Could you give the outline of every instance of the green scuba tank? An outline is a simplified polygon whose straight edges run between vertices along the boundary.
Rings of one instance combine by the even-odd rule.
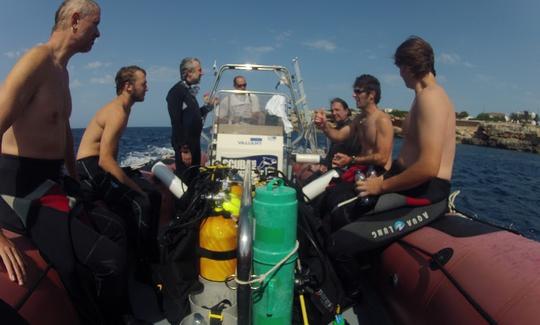
[[[297,205],[296,192],[293,188],[285,186],[282,179],[274,179],[265,186],[257,188],[253,203],[253,209],[255,217],[253,255],[254,274],[260,275],[265,273],[289,254],[296,247],[297,211]],[[291,324],[292,318],[292,312],[294,281],[294,268],[297,257],[295,253],[279,268],[267,277],[258,290],[253,295],[254,299],[253,310],[253,324],[257,325],[266,324]]]

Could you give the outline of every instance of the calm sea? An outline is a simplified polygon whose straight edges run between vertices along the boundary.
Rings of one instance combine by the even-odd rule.
[[[540,214],[537,210],[540,206],[540,155],[458,144],[457,148],[452,187],[462,193],[455,199],[458,209],[495,224],[514,229],[528,237],[540,241]],[[173,154],[170,142],[170,127],[135,127],[126,129],[120,143],[119,156],[122,165],[129,165],[142,163]],[[83,132],[83,129],[73,129],[74,141],[77,147]],[[401,140],[397,138],[394,153],[395,158],[401,144]]]

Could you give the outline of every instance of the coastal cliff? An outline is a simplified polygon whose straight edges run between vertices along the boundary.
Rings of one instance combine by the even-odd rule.
[[[540,126],[524,125],[509,123],[481,123],[472,135],[468,135],[461,137],[461,143],[485,146],[513,150],[536,153],[540,153]]]
[[[500,123],[473,121],[457,121],[456,134],[456,142],[458,143],[483,146],[534,153],[540,154],[540,126],[515,124],[516,123]],[[401,137],[401,121],[395,119],[394,124],[395,135]]]
[[[486,122],[475,120],[456,120],[456,143],[482,146],[540,154],[540,126],[530,125],[525,125],[517,123],[493,122]],[[402,137],[402,126],[403,119],[393,116],[392,121],[394,128],[395,137]],[[327,113],[327,117],[330,121],[332,118],[331,114]],[[355,111],[352,116],[356,115]]]

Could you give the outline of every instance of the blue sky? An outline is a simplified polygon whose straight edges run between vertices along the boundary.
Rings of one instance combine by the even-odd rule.
[[[70,69],[73,106],[72,127],[84,127],[96,110],[115,97],[113,76],[121,66],[136,64],[148,70],[149,90],[144,103],[136,103],[129,126],[169,126],[169,120],[164,99],[169,88],[178,78],[178,63],[185,56],[199,57],[207,73],[201,84],[201,93],[208,90],[213,80],[211,67],[215,59],[219,65],[227,63],[251,63],[283,65],[292,68],[291,59],[299,57],[310,108],[327,107],[329,99],[337,96],[345,98],[352,106],[351,85],[357,75],[368,73],[378,77],[382,84],[382,99],[379,106],[408,109],[413,95],[403,84],[391,58],[395,48],[410,35],[419,35],[431,43],[435,50],[437,75],[454,102],[457,111],[465,110],[475,115],[483,111],[509,112],[523,110],[540,112],[540,1],[528,0],[410,1],[267,1],[263,2],[249,1],[110,0],[99,2],[102,8],[101,36],[90,53],[77,55],[71,60]],[[57,0],[3,0],[0,15],[0,79],[4,79],[20,55],[29,48],[48,39],[55,11],[61,2]]]

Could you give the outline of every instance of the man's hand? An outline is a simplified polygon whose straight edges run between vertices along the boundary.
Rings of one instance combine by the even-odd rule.
[[[10,240],[4,236],[0,229],[0,257],[7,271],[9,277],[12,282],[17,282],[21,287],[26,279],[26,274],[25,263],[20,252]]]
[[[343,153],[336,153],[333,158],[332,161],[332,165],[337,167],[342,168],[352,163],[353,158]]]
[[[181,159],[183,163],[186,167],[190,167],[192,164],[192,156],[191,151],[185,149],[181,151]]]
[[[314,117],[314,122],[317,128],[322,129],[326,126],[327,119],[326,118],[326,113],[325,113],[323,108],[317,110]]]
[[[205,93],[203,97],[203,101],[205,104],[206,105],[211,106],[215,106],[219,103],[219,99],[216,97],[214,97],[210,98],[210,94],[209,93]]]
[[[356,182],[356,190],[359,194],[360,197],[381,195],[382,193],[383,176],[371,176],[364,181],[360,181]]]

